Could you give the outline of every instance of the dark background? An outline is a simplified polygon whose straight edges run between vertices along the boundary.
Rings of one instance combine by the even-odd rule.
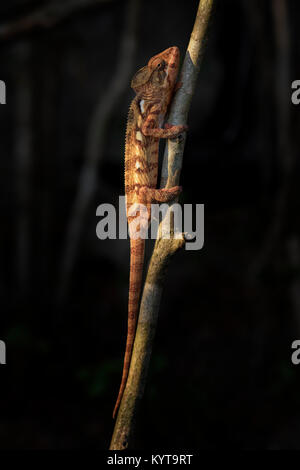
[[[0,5],[0,79],[7,83],[7,104],[0,107],[0,161],[1,245],[0,282],[1,304],[0,337],[7,345],[7,366],[0,366],[0,448],[5,449],[107,449],[113,428],[112,412],[120,381],[126,332],[129,259],[129,241],[99,241],[96,236],[96,207],[103,202],[116,204],[118,195],[123,194],[123,163],[126,116],[133,93],[129,85],[131,76],[153,55],[174,44],[185,52],[197,9],[198,1],[91,1],[85,8],[79,0],[59,2],[12,0]],[[298,139],[300,110],[291,103],[291,81],[300,79],[298,30],[300,18],[299,0],[216,0],[196,91],[189,116],[189,128],[181,180],[184,189],[182,203],[205,203],[205,245],[201,251],[183,251],[173,259],[167,275],[148,381],[139,416],[135,447],[145,449],[300,448],[300,368],[291,363],[291,343],[300,337],[300,256]]]

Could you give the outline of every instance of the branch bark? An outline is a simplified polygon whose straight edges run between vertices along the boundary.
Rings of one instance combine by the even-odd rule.
[[[134,346],[128,379],[117,417],[111,443],[110,450],[124,450],[131,444],[136,420],[138,406],[143,395],[157,322],[159,308],[167,267],[172,257],[185,243],[185,234],[173,233],[170,239],[161,238],[162,232],[160,227],[159,232],[160,236],[157,238],[149,266],[143,292]],[[213,3],[213,0],[200,0],[196,18],[183,64],[180,79],[182,86],[176,94],[171,107],[168,122],[172,124],[186,124],[191,101],[194,93],[202,55],[204,42]],[[185,135],[180,138],[169,140],[166,146],[163,162],[161,183],[161,187],[171,187],[179,184],[185,141]],[[172,202],[169,206],[169,211],[172,211]],[[168,211],[165,217],[169,217]]]

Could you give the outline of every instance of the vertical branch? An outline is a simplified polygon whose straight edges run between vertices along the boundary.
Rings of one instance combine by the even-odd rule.
[[[195,89],[197,78],[199,71],[204,47],[205,36],[212,6],[214,0],[201,0],[199,4],[196,18],[184,60],[180,77],[180,81],[182,86],[176,94],[171,107],[168,120],[169,124],[186,124],[188,114]],[[165,150],[162,168],[161,187],[169,188],[173,186],[178,185],[181,171],[186,135],[185,133],[181,139],[176,139],[168,140]]]
[[[170,239],[157,238],[148,270],[143,292],[135,340],[129,374],[125,390],[119,410],[110,446],[110,450],[122,450],[127,448],[132,440],[138,406],[143,394],[157,321],[160,302],[167,266],[172,257],[185,243],[184,234],[174,234]],[[195,22],[181,72],[182,87],[177,93],[172,104],[168,120],[170,124],[186,124],[188,113],[194,92],[202,54],[205,34],[207,29],[213,3],[213,0],[200,0]],[[168,141],[163,163],[162,178],[161,185],[170,187],[178,184],[182,165],[185,137],[182,137]],[[160,226],[159,233],[163,233]],[[168,212],[165,217],[169,216]]]
[[[122,94],[128,85],[133,66],[133,62],[136,48],[136,32],[139,7],[140,0],[128,0],[124,30],[120,40],[120,48],[118,61],[110,86],[105,90],[101,90],[101,95],[95,108],[91,121],[87,136],[85,152],[85,158],[79,180],[77,191],[67,227],[60,272],[58,300],[63,301],[67,294],[73,269],[76,259],[85,218],[88,209],[95,191],[97,182],[97,169],[99,162],[104,155],[107,126]]]

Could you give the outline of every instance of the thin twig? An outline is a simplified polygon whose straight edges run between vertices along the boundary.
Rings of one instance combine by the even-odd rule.
[[[67,294],[73,267],[75,263],[82,231],[86,214],[96,188],[97,180],[97,169],[99,162],[104,155],[107,126],[123,92],[125,91],[131,76],[137,41],[136,38],[136,30],[140,0],[129,0],[126,13],[125,25],[123,34],[120,40],[120,51],[116,69],[113,75],[113,79],[110,85],[105,91],[101,90],[101,94],[92,117],[86,141],[85,158],[81,172],[76,195],[67,228],[60,273],[59,290],[58,298],[59,302],[63,301]]]
[[[113,0],[66,0],[60,1],[53,1],[18,19],[5,24],[0,25],[0,40],[4,40],[11,39],[18,35],[28,33],[35,29],[43,28],[44,29],[51,28],[71,15],[83,9],[103,3],[106,3]]]
[[[132,441],[138,406],[143,394],[157,321],[160,302],[167,266],[171,258],[178,250],[184,246],[185,240],[184,235],[173,234],[173,238],[167,239],[157,238],[150,262],[142,297],[138,323],[130,369],[125,391],[120,406],[110,447],[111,450],[119,450],[126,449]],[[205,36],[214,0],[200,0],[197,15],[183,65],[180,79],[182,86],[176,95],[171,107],[168,122],[172,124],[185,124],[196,84]],[[170,187],[178,184],[182,165],[185,137],[168,140],[164,157],[161,184],[165,187]]]

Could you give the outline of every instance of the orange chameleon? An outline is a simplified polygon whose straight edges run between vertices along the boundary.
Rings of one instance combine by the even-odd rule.
[[[174,138],[187,129],[185,125],[171,125],[167,124],[161,128],[163,122],[174,92],[179,88],[176,82],[179,69],[180,54],[178,47],[171,47],[151,58],[146,66],[140,69],[133,77],[131,85],[136,94],[130,106],[127,123],[125,153],[125,184],[126,206],[130,240],[130,271],[128,313],[128,327],[122,379],[112,418],[115,418],[127,381],[136,329],[141,291],[144,257],[145,239],[137,235],[148,229],[151,212],[151,203],[172,201],[181,191],[181,187],[177,186],[169,189],[156,189],[157,181],[159,146],[159,139],[164,138]],[[142,219],[139,204],[147,208],[147,214]],[[134,222],[139,214],[139,223],[137,227]]]

